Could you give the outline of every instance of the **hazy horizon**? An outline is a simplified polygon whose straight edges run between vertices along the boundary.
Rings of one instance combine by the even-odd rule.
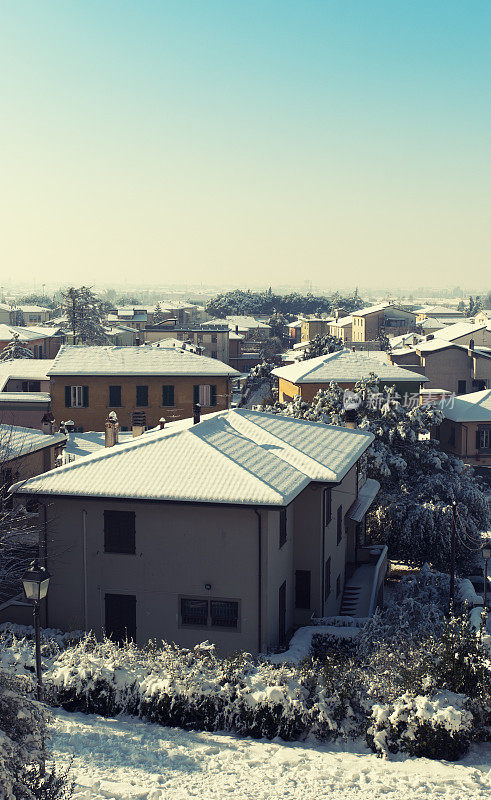
[[[0,138],[2,237],[0,283],[70,284],[129,285],[301,286],[305,280],[320,288],[464,287],[489,288],[490,210],[490,123],[491,7],[488,2],[362,0],[257,2],[111,0],[78,2],[18,0],[2,4],[0,31],[3,115]]]

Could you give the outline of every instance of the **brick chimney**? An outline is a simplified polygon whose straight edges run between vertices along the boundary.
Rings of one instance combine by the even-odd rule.
[[[43,417],[41,423],[41,428],[42,432],[48,435],[55,433],[55,423],[54,418],[51,412],[46,412]]]
[[[200,423],[201,407],[200,403],[196,403],[193,407],[193,424],[196,424]]]
[[[163,430],[165,426],[166,420],[164,417],[161,417],[159,421],[159,426],[160,430]]]
[[[111,447],[118,443],[119,424],[116,413],[112,410],[108,415],[107,419],[105,423],[105,447]]]

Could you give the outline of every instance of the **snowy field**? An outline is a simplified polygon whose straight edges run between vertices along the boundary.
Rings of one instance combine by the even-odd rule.
[[[488,800],[491,795],[491,744],[475,746],[464,759],[456,763],[399,757],[393,761],[383,761],[356,743],[337,747],[240,739],[230,734],[214,734],[166,728],[129,717],[114,719],[55,710],[52,728],[52,746],[58,765],[66,764],[74,754],[72,771],[76,784],[73,800],[183,800],[190,798],[221,800],[228,798],[262,800],[373,800],[380,797],[389,800],[419,800],[437,798],[444,800]]]

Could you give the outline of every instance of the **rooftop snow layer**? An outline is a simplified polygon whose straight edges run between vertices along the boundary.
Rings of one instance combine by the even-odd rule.
[[[237,371],[216,359],[203,356],[181,349],[163,347],[159,348],[132,346],[94,346],[64,345],[60,349],[49,372],[49,376],[56,375],[159,375],[239,376]]]
[[[383,381],[413,381],[423,382],[428,380],[425,376],[396,365],[388,364],[386,353],[382,351],[353,351],[346,349],[275,369],[271,372],[276,376],[284,379],[294,384],[311,383],[327,383],[331,381],[354,382],[364,377],[368,377],[369,373],[374,373]]]
[[[9,380],[10,379],[37,380],[44,381],[50,381],[47,372],[53,364],[53,360],[23,358],[0,362],[0,391],[2,391]]]
[[[65,442],[66,436],[60,433],[52,434],[46,434],[36,429],[14,426],[4,424],[0,426],[0,449],[2,453],[2,460],[7,461],[47,447],[53,445]]]
[[[15,486],[15,491],[30,494],[105,497],[185,502],[285,506],[312,481],[333,482],[341,480],[375,438],[370,433],[243,409],[237,409],[218,413],[194,426],[190,420],[176,432],[171,428],[143,435],[129,443],[98,452]]]
[[[437,405],[442,411],[446,418],[456,422],[476,422],[491,423],[491,389],[484,390],[459,396],[452,398],[445,398]]]

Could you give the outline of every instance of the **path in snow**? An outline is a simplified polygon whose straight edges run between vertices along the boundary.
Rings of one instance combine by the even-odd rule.
[[[491,745],[477,745],[465,759],[457,763],[421,759],[381,760],[356,743],[344,748],[240,739],[232,735],[189,732],[148,723],[129,717],[113,719],[55,710],[52,731],[52,746],[57,762],[65,765],[74,754],[72,773],[77,783],[73,800],[185,800],[196,797],[202,800],[222,800],[233,797],[237,800],[371,800],[383,798],[387,800],[489,800],[491,793]]]

